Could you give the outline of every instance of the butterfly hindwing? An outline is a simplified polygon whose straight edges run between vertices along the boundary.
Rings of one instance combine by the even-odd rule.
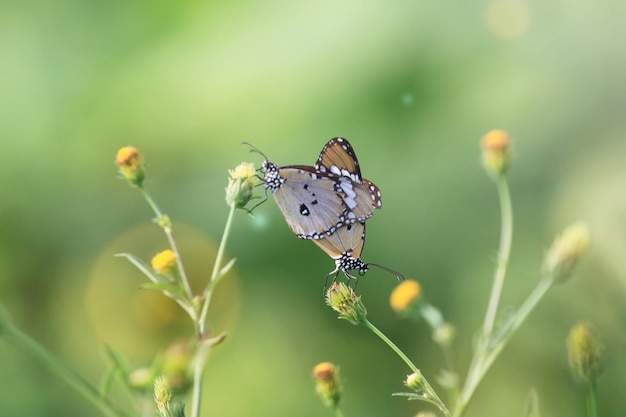
[[[340,271],[344,272],[347,277],[352,277],[346,272],[349,270],[359,270],[360,273],[367,271],[367,265],[360,258],[364,246],[365,236],[365,222],[356,222],[351,224],[345,225],[339,228],[331,235],[322,240],[314,240],[314,243],[335,260],[336,268],[331,274]]]

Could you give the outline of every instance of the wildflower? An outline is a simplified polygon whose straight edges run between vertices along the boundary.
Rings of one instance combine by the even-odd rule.
[[[233,170],[229,170],[229,180],[226,189],[226,201],[229,206],[233,205],[237,208],[243,209],[248,202],[253,198],[253,190],[257,180],[256,173],[253,164],[244,162],[239,165]]]
[[[169,411],[172,394],[171,390],[170,385],[167,378],[163,376],[158,376],[154,381],[154,396],[157,407],[161,416],[165,417],[169,415]]]
[[[119,171],[123,178],[127,180],[130,185],[140,187],[145,177],[145,169],[143,156],[136,147],[128,146],[119,149],[116,155],[115,164],[119,167]]]
[[[339,313],[339,318],[345,319],[349,321],[353,324],[361,323],[366,321],[366,316],[367,312],[363,304],[360,299],[349,286],[342,282],[340,283],[334,282],[330,288],[326,291],[326,304],[333,308],[337,312]]]
[[[339,369],[329,362],[323,362],[316,365],[313,369],[312,376],[316,383],[316,391],[326,406],[334,408],[338,405],[341,395],[341,387],[338,370]]]
[[[166,274],[172,272],[176,265],[176,254],[171,250],[167,249],[157,254],[152,258],[151,263],[152,267],[156,272]]]
[[[547,253],[544,262],[544,270],[559,283],[564,282],[570,275],[581,257],[587,249],[590,239],[589,229],[583,223],[576,223],[566,228],[561,235],[557,236]]]
[[[503,130],[493,130],[484,135],[481,141],[482,157],[483,165],[488,173],[495,177],[502,175],[508,168],[510,164],[510,138],[508,133]]]
[[[407,376],[405,381],[405,385],[419,393],[424,392],[426,387],[425,383],[425,379],[419,370]]]
[[[395,287],[390,296],[390,304],[392,309],[396,312],[405,315],[415,310],[421,299],[421,286],[417,280],[405,280]]]
[[[567,346],[570,368],[575,378],[581,381],[589,381],[596,377],[600,370],[601,366],[601,361],[604,349],[590,323],[584,322],[578,324],[571,329],[567,339]]]

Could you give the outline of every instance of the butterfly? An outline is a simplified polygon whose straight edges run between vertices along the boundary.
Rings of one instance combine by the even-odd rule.
[[[253,150],[265,157],[262,167],[263,181],[266,191],[270,190],[289,227],[299,238],[318,240],[330,236],[342,226],[364,221],[372,216],[375,209],[379,209],[382,205],[380,190],[371,182],[362,178],[358,161],[353,149],[347,140],[340,138],[333,138],[324,146],[315,166],[293,165],[280,167],[269,161],[267,157],[253,146]]]
[[[367,272],[370,266],[375,266],[383,269],[395,275],[399,281],[405,279],[401,274],[386,267],[377,264],[369,263],[365,263],[360,257],[364,247],[365,237],[365,222],[356,222],[338,228],[334,233],[321,240],[313,240],[313,242],[335,261],[335,269],[327,274],[326,280],[333,275],[333,283],[341,270],[348,280],[354,279],[356,284],[359,278],[347,272],[350,270],[358,270],[358,274],[362,276]],[[327,287],[327,281],[324,286]]]

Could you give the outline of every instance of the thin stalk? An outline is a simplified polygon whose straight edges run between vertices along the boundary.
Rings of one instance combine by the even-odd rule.
[[[390,347],[409,367],[413,372],[417,372],[419,370],[404,353],[399,348],[368,320],[364,318],[363,324],[374,333]]]
[[[205,337],[205,325],[210,303],[215,286],[221,277],[220,274],[220,267],[224,256],[225,248],[231,228],[236,208],[234,204],[231,204],[225,227],[215,260],[213,269],[210,280],[205,290],[204,299],[200,316],[196,324],[199,348],[198,356],[195,361],[193,375],[192,402],[191,417],[200,417],[202,382],[202,378],[206,360],[207,353],[201,345]]]
[[[220,268],[224,254],[226,245],[232,224],[236,208],[234,204],[230,204],[230,209],[218,251],[216,257],[210,281],[205,290],[204,300],[200,317],[200,330],[202,335],[204,333],[205,325],[209,307],[215,286],[221,277],[219,275]]]
[[[336,406],[335,408],[334,406],[334,412],[336,417],[344,417],[344,415],[341,410],[340,407]]]
[[[187,296],[190,301],[193,299],[193,293],[186,274],[183,263],[174,238],[170,224],[162,227],[165,233],[172,251],[175,253],[177,266]],[[157,221],[165,217],[150,195],[143,186],[138,186],[139,191],[152,209],[155,214]]]
[[[74,371],[70,369],[62,363],[42,346],[10,323],[6,322],[1,325],[1,335],[20,350],[29,354],[66,382],[80,394],[98,408],[106,417],[129,417],[128,415],[117,409],[105,398],[100,394],[98,390]]]
[[[595,380],[592,375],[588,383],[588,390],[586,399],[587,413],[587,417],[598,417],[597,404],[597,393]]]
[[[454,416],[461,416],[475,390],[491,363],[485,363],[489,352],[490,339],[492,334],[505,278],[511,250],[513,231],[513,217],[510,193],[507,180],[503,174],[496,178],[496,186],[498,194],[501,214],[501,229],[496,268],[494,274],[494,279],[481,334],[476,351],[471,362],[463,389],[455,407]]]

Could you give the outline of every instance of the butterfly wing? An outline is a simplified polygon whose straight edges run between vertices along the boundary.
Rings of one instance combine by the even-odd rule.
[[[345,224],[355,221],[352,214],[347,208],[339,191],[340,184],[336,178],[319,173],[311,167],[303,166],[290,166],[279,168],[277,174],[280,179],[280,186],[272,190],[276,202],[284,217],[293,233],[304,239],[322,239],[335,232],[337,228]]]
[[[365,222],[356,222],[338,228],[333,234],[321,240],[314,240],[314,243],[335,260],[336,268],[332,273],[342,271],[347,274],[347,271],[357,269],[363,273],[367,270],[367,265],[360,258],[364,246],[365,236]]]
[[[358,221],[363,221],[372,216],[374,210],[382,207],[381,193],[379,189],[376,185],[362,177],[358,160],[355,151],[347,140],[341,137],[337,137],[332,139],[325,145],[320,154],[314,168],[321,173],[328,173],[341,177],[342,189],[345,203],[352,212]]]

